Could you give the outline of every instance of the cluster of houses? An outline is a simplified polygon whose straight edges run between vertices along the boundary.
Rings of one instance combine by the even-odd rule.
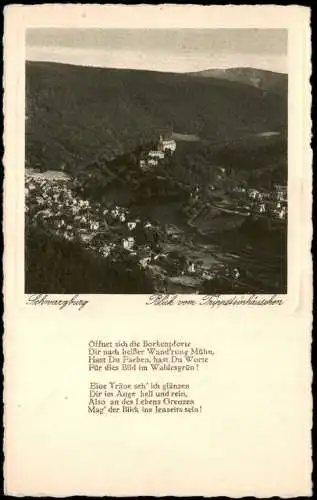
[[[284,220],[287,216],[287,187],[280,185],[275,185],[274,192],[262,192],[256,189],[249,189],[247,192],[248,197],[252,204],[251,208],[260,214],[267,215],[277,219]]]
[[[33,173],[26,173],[25,192],[25,209],[29,223],[46,227],[58,236],[68,240],[76,240],[86,247],[96,252],[103,257],[113,260],[120,259],[120,250],[134,257],[142,268],[160,268],[167,277],[171,257],[168,252],[164,254],[161,245],[152,245],[146,237],[140,244],[139,229],[147,234],[157,231],[162,234],[160,238],[170,243],[180,243],[182,239],[179,228],[169,225],[161,229],[151,221],[132,216],[127,208],[117,205],[105,206],[96,201],[84,199],[74,187],[73,181],[62,175],[49,177],[37,176]],[[257,189],[236,186],[234,189],[249,207],[251,211],[266,215],[274,216],[280,219],[285,219],[287,215],[287,190],[285,186],[276,185],[273,192],[263,192]],[[203,263],[188,256],[175,266],[179,278],[193,277],[202,280],[211,280],[215,278],[215,272]],[[167,150],[173,154],[176,149],[176,143],[173,139],[164,140],[161,136],[157,149],[148,152],[146,159],[140,160],[140,167],[145,170],[157,165],[164,158]],[[192,188],[191,197],[195,200],[201,197],[201,187],[197,185]],[[239,270],[235,269],[232,278],[239,280],[240,275]],[[221,170],[219,175],[225,175]],[[209,186],[213,190],[216,186]]]
[[[217,166],[214,167],[215,173],[215,182],[206,186],[207,190],[203,189],[205,194],[208,190],[212,201],[213,194],[218,192],[218,197],[220,192],[223,197],[222,203],[227,205],[227,208],[232,210],[243,209],[246,213],[281,220],[287,219],[287,186],[280,184],[275,184],[273,189],[270,191],[249,187],[241,184],[235,184],[228,188],[228,184],[224,189],[222,181],[226,181],[228,172],[225,167]],[[201,186],[197,185],[191,189],[190,196],[193,202],[205,201]],[[195,209],[191,209],[190,215],[195,216],[196,214]]]
[[[283,185],[275,185],[273,192],[264,191],[254,188],[248,188],[238,185],[233,188],[233,192],[239,194],[239,204],[241,208],[245,208],[249,213],[258,214],[265,216],[272,217],[276,219],[283,220],[287,218],[287,187]]]
[[[165,276],[169,274],[167,270],[172,260],[168,252],[164,252],[161,247],[157,247],[151,243],[151,238],[146,239],[141,244],[135,234],[139,227],[147,234],[160,230],[152,221],[132,217],[125,207],[115,205],[109,208],[104,206],[97,202],[81,198],[73,188],[71,181],[63,179],[45,179],[27,175],[25,185],[25,209],[29,224],[31,224],[49,229],[55,235],[70,241],[76,241],[105,258],[115,261],[121,258],[123,250],[136,259],[142,268],[160,268]],[[202,264],[190,258],[182,259],[182,264],[177,266],[179,276],[193,276],[208,280],[213,278],[213,273]],[[160,229],[165,237],[165,241],[172,243],[181,239],[180,230],[175,226],[169,225]]]
[[[165,158],[166,151],[169,151],[172,155],[176,149],[176,141],[172,139],[164,139],[160,136],[159,142],[156,150],[149,151],[145,157],[141,159],[139,164],[140,168],[144,171],[149,170],[159,165],[160,161]]]
[[[27,218],[29,224],[45,228],[57,236],[69,241],[76,241],[85,247],[96,252],[101,256],[115,261],[120,258],[120,251],[124,250],[132,257],[136,258],[142,268],[146,268],[152,265],[157,265],[159,259],[168,259],[168,254],[164,254],[151,243],[151,237],[147,238],[140,244],[136,236],[138,228],[149,236],[159,230],[158,226],[151,221],[131,216],[127,208],[116,205],[109,208],[91,200],[83,199],[73,188],[71,181],[63,178],[53,178],[38,177],[26,174],[25,189],[25,210]],[[180,236],[176,227],[164,227],[164,233],[167,239],[172,242]]]
[[[51,179],[39,178],[27,174],[25,185],[25,211],[29,222],[34,225],[46,227],[58,236],[70,241],[75,240],[95,250],[104,257],[108,257],[115,248],[121,247],[131,252],[133,251],[135,243],[134,231],[141,220],[130,216],[127,208],[116,205],[110,208],[101,206],[101,204],[90,200],[83,199],[70,187],[70,182],[63,179]],[[152,227],[151,223],[146,222],[142,225],[148,229]]]

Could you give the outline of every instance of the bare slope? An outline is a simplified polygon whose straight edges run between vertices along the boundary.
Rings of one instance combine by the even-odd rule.
[[[267,91],[282,93],[287,93],[288,79],[286,74],[246,67],[244,68],[212,69],[210,69],[198,72],[188,73],[193,77],[216,78],[248,85]]]

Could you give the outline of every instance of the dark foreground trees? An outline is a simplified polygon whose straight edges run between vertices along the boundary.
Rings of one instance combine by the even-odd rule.
[[[143,270],[135,262],[128,266],[124,261],[111,262],[95,255],[86,250],[77,243],[61,239],[39,228],[29,227],[26,232],[25,269],[25,292],[31,294],[40,293],[63,294],[98,294],[153,293],[152,281]]]

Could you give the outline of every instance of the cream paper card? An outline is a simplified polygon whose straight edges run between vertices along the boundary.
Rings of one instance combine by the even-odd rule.
[[[5,9],[4,60],[5,181],[4,188],[5,408],[4,473],[6,494],[16,496],[154,496],[175,495],[282,497],[311,496],[311,437],[312,415],[310,347],[312,302],[311,253],[312,157],[310,147],[310,10],[299,6],[87,5],[53,5],[11,6]]]

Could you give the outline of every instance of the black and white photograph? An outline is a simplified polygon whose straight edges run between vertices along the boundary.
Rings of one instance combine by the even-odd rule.
[[[45,28],[26,29],[25,54],[25,293],[74,294],[287,294],[288,167],[288,29],[218,28],[191,29]]]

